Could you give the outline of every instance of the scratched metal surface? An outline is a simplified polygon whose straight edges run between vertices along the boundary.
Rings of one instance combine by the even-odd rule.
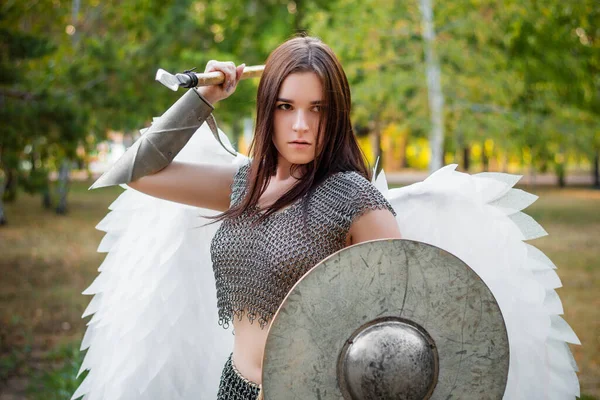
[[[419,242],[404,240],[384,240],[364,243],[345,249],[329,257],[306,274],[290,292],[274,318],[267,340],[263,365],[263,386],[266,399],[343,399],[337,383],[336,366],[339,353],[348,337],[361,325],[378,317],[396,316],[412,320],[427,330],[437,345],[439,356],[439,378],[431,399],[501,399],[504,392],[508,370],[509,354],[508,340],[502,315],[492,294],[476,273],[460,260],[443,250]]]

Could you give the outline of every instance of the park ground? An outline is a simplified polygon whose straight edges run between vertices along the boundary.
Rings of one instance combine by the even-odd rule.
[[[16,203],[7,205],[8,225],[0,228],[0,400],[33,399],[69,399],[78,383],[74,378],[81,361],[81,354],[78,349],[87,321],[80,318],[90,298],[80,294],[93,281],[104,255],[95,252],[103,233],[93,229],[106,213],[108,206],[121,191],[120,187],[88,192],[89,182],[75,182],[71,188],[69,214],[63,217],[42,208],[39,196],[20,195]],[[557,266],[564,286],[558,290],[565,308],[565,318],[575,330],[584,345],[571,347],[580,370],[579,376],[584,399],[600,399],[600,298],[598,294],[600,287],[600,191],[581,187],[556,188],[526,185],[524,189],[539,195],[540,199],[527,210],[549,232],[549,236],[531,242],[550,256]]]

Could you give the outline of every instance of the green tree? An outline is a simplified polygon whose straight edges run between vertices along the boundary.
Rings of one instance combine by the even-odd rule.
[[[3,121],[0,138],[0,166],[5,177],[4,200],[15,200],[17,191],[17,182],[28,191],[47,190],[47,171],[57,162],[57,157],[74,156],[86,122],[86,110],[81,108],[75,88],[70,84],[63,65],[68,54],[61,50],[61,40],[66,24],[60,24],[68,18],[65,9],[48,4],[40,4],[35,13],[28,12],[26,4],[12,3],[3,7],[0,16],[0,33],[3,39],[0,48],[0,67],[2,74],[0,85],[1,117]]]
[[[391,123],[410,126],[414,132],[423,134],[428,128],[426,86],[420,30],[420,16],[414,2],[386,1],[370,1],[362,2],[360,8],[352,1],[331,2],[327,11],[314,6],[310,7],[306,13],[307,26],[311,34],[317,35],[332,46],[341,60],[348,77],[352,92],[353,102],[353,121],[357,132],[369,131],[375,138],[376,157],[383,158],[381,142],[382,128]]]

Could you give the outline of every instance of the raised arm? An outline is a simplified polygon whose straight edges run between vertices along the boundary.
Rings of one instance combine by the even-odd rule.
[[[225,75],[224,84],[193,89],[194,93],[187,93],[173,106],[137,141],[113,167],[94,184],[92,188],[124,183],[137,190],[155,197],[190,205],[222,211],[229,207],[230,187],[237,167],[233,165],[194,164],[181,162],[171,162],[185,145],[198,126],[209,116],[213,109],[213,104],[231,95],[235,90],[244,68],[244,64],[236,67],[234,63],[211,61],[207,64],[206,72],[219,71]]]

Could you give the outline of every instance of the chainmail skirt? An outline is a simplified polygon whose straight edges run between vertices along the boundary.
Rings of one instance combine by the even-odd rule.
[[[260,390],[260,388],[258,384],[249,381],[240,374],[233,364],[232,359],[232,355],[230,355],[223,369],[218,392],[217,400],[257,400]]]

